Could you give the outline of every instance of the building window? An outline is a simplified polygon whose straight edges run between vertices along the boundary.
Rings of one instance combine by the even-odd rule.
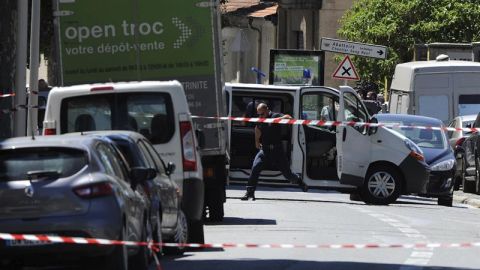
[[[296,39],[296,48],[301,50],[305,49],[304,40],[304,32],[302,31],[295,31]]]

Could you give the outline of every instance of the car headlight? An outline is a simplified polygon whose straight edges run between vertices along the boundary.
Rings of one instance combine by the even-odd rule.
[[[424,156],[423,152],[414,142],[407,138],[404,141],[407,148],[411,151],[410,156],[411,156],[420,161],[424,161]]]
[[[432,166],[431,169],[433,171],[447,171],[452,169],[455,163],[455,161],[454,159],[450,159],[438,163]]]

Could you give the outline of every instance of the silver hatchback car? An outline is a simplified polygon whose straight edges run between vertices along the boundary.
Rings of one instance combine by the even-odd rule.
[[[150,170],[142,167],[129,168],[118,150],[111,141],[98,136],[68,135],[38,137],[34,139],[28,137],[8,139],[0,142],[0,232],[7,233],[52,235],[97,238],[132,241],[147,241],[147,200],[137,187],[147,179]],[[103,269],[128,269],[129,265],[134,269],[147,269],[149,261],[147,247],[70,245],[41,242],[11,240],[13,241],[0,241],[0,268],[16,260],[20,264],[43,261],[41,260],[60,261],[69,258],[90,261]]]

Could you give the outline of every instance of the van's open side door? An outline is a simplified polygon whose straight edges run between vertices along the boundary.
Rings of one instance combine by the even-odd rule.
[[[347,86],[340,86],[340,107],[337,120],[342,122],[349,121],[354,121],[358,124],[354,126],[347,125],[345,126],[338,126],[336,130],[337,158],[337,172],[341,184],[345,184],[357,186],[362,186],[370,161],[371,153],[370,155],[371,143],[367,126],[360,124],[368,122],[370,117],[363,103],[353,89]]]
[[[302,169],[304,182],[310,186],[339,186],[336,168],[336,133],[335,135],[336,127],[326,126],[305,125],[298,127],[298,144],[294,144],[294,153],[303,155],[298,160],[303,160]],[[319,87],[307,87],[301,89],[299,103],[300,107],[300,111],[299,115],[302,120],[319,121],[335,121],[339,102],[337,93],[331,89]],[[299,150],[295,150],[298,146]]]

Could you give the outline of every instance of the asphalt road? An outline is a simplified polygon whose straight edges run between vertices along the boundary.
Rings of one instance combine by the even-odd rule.
[[[244,194],[243,186],[232,186],[227,192],[228,199],[225,208],[225,220],[219,224],[207,223],[205,229],[206,243],[216,243],[293,244],[305,245],[312,244],[383,244],[442,243],[447,244],[480,242],[480,209],[457,203],[452,208],[438,206],[435,199],[422,198],[411,196],[402,198],[395,204],[388,206],[374,206],[349,200],[349,195],[336,192],[310,190],[307,194],[292,188],[270,188],[260,187],[256,193],[257,201],[242,201],[238,198]],[[464,248],[365,248],[361,249],[343,248],[314,249],[296,248],[283,249],[245,248],[218,248],[190,251],[181,256],[165,256],[161,258],[161,270],[251,270],[281,270],[324,269],[329,270],[348,269],[373,270],[377,269],[428,270],[480,269],[480,246]],[[41,270],[65,269],[62,267],[48,267]],[[156,269],[153,264],[150,269]],[[75,267],[69,269],[80,269]]]
[[[356,244],[377,243],[400,244],[434,242],[447,243],[480,242],[480,210],[463,204],[456,204],[450,208],[438,206],[435,199],[413,197],[402,197],[398,203],[388,206],[373,206],[358,202],[350,201],[348,195],[335,192],[319,191],[301,192],[296,189],[261,188],[256,192],[257,200],[245,202],[238,199],[244,192],[242,187],[231,187],[227,193],[228,197],[225,210],[225,220],[220,224],[206,224],[206,242],[211,243],[303,244]],[[308,269],[433,269],[480,269],[480,247],[468,248],[417,248],[413,249],[401,248],[379,249],[368,248],[362,249],[266,249],[240,248],[208,249],[200,251],[188,252],[179,257],[164,256],[161,262],[162,270],[193,269],[200,270],[233,269],[263,269],[287,270]]]

